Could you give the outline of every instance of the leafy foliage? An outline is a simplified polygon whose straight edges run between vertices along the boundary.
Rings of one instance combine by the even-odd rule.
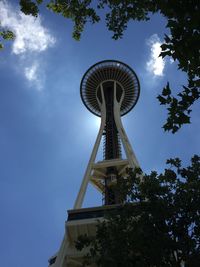
[[[181,160],[177,158],[168,160],[167,163],[169,167],[165,169],[164,173],[160,174],[153,172],[149,175],[144,175],[142,183],[138,175],[142,172],[129,170],[129,178],[121,180],[121,186],[124,203],[121,207],[117,208],[115,212],[107,214],[106,220],[98,223],[96,238],[90,238],[81,235],[76,244],[77,249],[81,250],[85,247],[89,247],[89,252],[86,256],[83,265],[86,266],[94,262],[99,266],[108,267],[112,266],[139,267],[157,267],[180,266],[184,262],[186,266],[198,267],[200,259],[200,157],[196,155],[191,160],[191,164],[185,168],[181,167]]]
[[[0,27],[0,39],[1,37],[0,42],[0,49],[4,49],[3,48],[2,38],[4,40],[11,40],[15,38],[13,37],[15,37],[13,32],[9,30],[2,30]]]
[[[199,66],[200,54],[199,46],[200,40],[200,29],[199,18],[200,4],[196,1],[184,1],[184,3],[179,3],[183,1],[174,1],[171,5],[172,9],[168,9],[163,2],[162,14],[168,18],[167,26],[170,30],[171,36],[165,36],[165,43],[161,46],[162,50],[161,57],[170,56],[174,59],[172,60],[177,60],[179,69],[187,73],[188,77],[188,86],[183,86],[183,90],[178,94],[178,98],[171,96],[171,92],[164,96],[164,89],[162,94],[167,100],[164,104],[168,106],[168,118],[164,128],[166,130],[170,130],[174,133],[180,128],[182,124],[190,123],[190,119],[191,105],[200,97],[200,91],[199,87],[200,83],[200,64]],[[163,104],[162,97],[158,96],[161,105]],[[168,83],[167,87],[169,87]]]
[[[67,18],[71,19],[74,23],[73,39],[79,40],[81,36],[81,34],[87,21],[93,23],[97,22],[101,19],[100,18],[96,13],[94,9],[89,7],[91,2],[92,1],[86,0],[80,1],[76,0],[67,1],[59,0],[56,1],[52,1],[46,6],[55,13],[63,14],[62,15],[66,18]]]
[[[169,86],[169,83],[167,83],[166,87],[163,89],[162,94],[157,97],[161,105],[167,105],[168,115],[167,122],[163,125],[164,130],[172,131],[172,133],[174,133],[180,129],[183,124],[187,124],[190,123],[190,118],[189,114],[191,113],[191,105],[199,98],[200,94],[199,85],[199,81],[188,80],[188,84],[189,83],[188,87],[184,86],[183,85],[183,90],[182,92],[178,94],[179,100],[171,95],[171,90]]]
[[[31,15],[37,17],[38,15],[39,10],[38,8],[38,4],[41,4],[42,2],[42,0],[37,1],[39,0],[37,0],[36,3],[30,0],[20,0],[21,11],[26,15]]]
[[[173,134],[180,129],[182,125],[190,123],[191,106],[199,99],[200,93],[199,85],[200,83],[200,68],[199,64],[200,58],[200,51],[199,47],[200,39],[200,25],[199,20],[200,6],[200,2],[196,0],[189,0],[185,1],[181,0],[128,0],[124,1],[116,0],[101,0],[97,1],[87,0],[50,0],[45,3],[48,9],[73,21],[74,25],[73,36],[76,40],[80,39],[86,23],[96,23],[100,21],[100,17],[98,13],[101,9],[105,10],[105,19],[108,30],[114,32],[112,37],[116,40],[122,37],[130,21],[148,21],[153,13],[159,13],[166,18],[166,26],[169,30],[170,34],[164,36],[164,42],[161,46],[162,51],[160,56],[164,57],[168,56],[178,62],[178,68],[186,73],[188,77],[188,85],[183,87],[181,92],[175,97],[172,95],[169,82],[163,90],[162,94],[157,97],[161,105],[166,105],[168,112],[168,116],[167,121],[163,127],[165,131],[172,131]],[[36,17],[39,11],[39,6],[44,0],[20,0],[21,9],[26,15],[30,14]],[[166,95],[166,88],[170,90]]]

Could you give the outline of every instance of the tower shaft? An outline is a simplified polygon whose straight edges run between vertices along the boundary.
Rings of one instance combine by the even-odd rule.
[[[106,122],[104,136],[105,140],[104,141],[104,160],[109,160],[114,159],[121,158],[121,146],[117,129],[116,124],[114,118],[114,82],[106,82],[103,86],[103,92],[105,100],[106,110]],[[105,188],[105,193],[104,191],[105,199],[105,205],[108,205],[117,204],[119,198],[117,193],[116,188],[113,187],[113,182],[117,183],[118,176],[118,172],[116,167],[108,167],[106,171]]]
[[[113,83],[110,83],[106,86],[104,86],[104,94],[106,106],[106,117],[105,134],[104,153],[104,159],[107,160],[112,159],[121,158],[121,150],[119,138],[117,129],[116,124],[114,118],[114,87]]]

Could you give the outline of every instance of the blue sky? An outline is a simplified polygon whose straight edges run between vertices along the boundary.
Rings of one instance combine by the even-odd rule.
[[[17,1],[0,1],[0,19],[2,26],[9,27],[16,33],[16,41],[7,43],[4,50],[0,53],[0,76],[1,80],[0,93],[0,209],[1,213],[0,228],[0,242],[1,266],[8,267],[14,266],[19,267],[42,267],[47,266],[47,260],[59,248],[64,232],[64,222],[67,217],[67,210],[72,208],[82,180],[98,130],[99,120],[85,108],[81,101],[79,91],[81,78],[87,69],[96,62],[107,59],[114,59],[122,61],[131,66],[138,76],[141,86],[141,93],[139,101],[133,110],[122,119],[131,143],[144,172],[155,170],[164,170],[166,158],[179,156],[187,165],[192,155],[199,152],[200,147],[199,134],[199,111],[196,104],[193,109],[191,125],[185,126],[176,134],[164,133],[162,127],[166,117],[166,110],[158,104],[156,97],[169,79],[173,88],[180,90],[180,86],[186,82],[185,74],[177,70],[176,62],[164,61],[156,59],[159,52],[159,44],[167,32],[164,27],[166,21],[156,14],[149,23],[131,23],[122,40],[117,41],[111,40],[111,33],[107,31],[103,22],[95,26],[87,25],[80,42],[75,41],[71,38],[72,26],[70,22],[43,9],[38,20],[20,14],[17,5]],[[101,196],[90,186],[85,199],[84,207],[101,205]]]

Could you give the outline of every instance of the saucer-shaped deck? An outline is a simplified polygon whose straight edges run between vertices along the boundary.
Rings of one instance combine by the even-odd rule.
[[[90,67],[84,75],[81,82],[80,91],[82,100],[86,107],[94,114],[101,117],[101,112],[98,104],[97,97],[97,89],[102,82],[106,81],[110,81],[110,80],[118,82],[124,90],[124,96],[121,107],[120,114],[122,116],[128,113],[136,104],[138,100],[140,92],[140,87],[138,78],[134,71],[127,65],[119,61],[113,60],[105,60],[107,61],[102,61]]]

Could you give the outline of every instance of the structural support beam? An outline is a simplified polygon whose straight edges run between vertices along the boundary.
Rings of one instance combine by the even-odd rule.
[[[92,165],[95,161],[97,153],[101,140],[105,126],[106,120],[106,110],[105,101],[103,93],[103,88],[101,85],[102,103],[103,104],[98,103],[101,107],[101,112],[102,116],[101,119],[101,123],[98,135],[90,158],[85,174],[79,191],[74,207],[74,209],[78,209],[82,207],[82,205],[85,194],[88,184],[92,169]]]
[[[139,163],[133,151],[127,136],[122,124],[121,119],[120,113],[120,109],[122,101],[122,98],[120,102],[117,101],[116,94],[116,86],[115,84],[114,91],[114,117],[118,132],[119,132],[120,137],[123,144],[124,149],[128,160],[131,168],[139,167]]]

